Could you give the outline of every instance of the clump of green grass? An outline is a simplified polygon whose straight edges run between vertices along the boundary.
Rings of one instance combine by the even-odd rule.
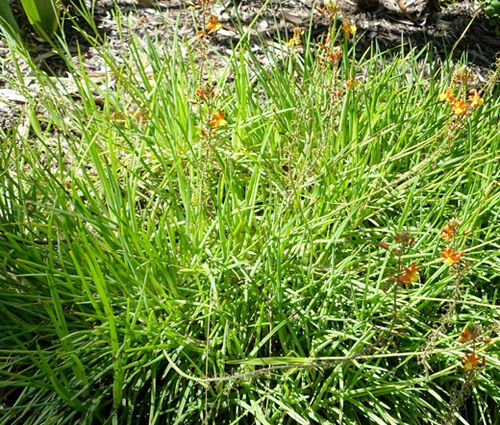
[[[134,36],[119,63],[104,45],[100,50],[109,72],[99,84],[82,68],[69,65],[77,96],[67,93],[33,65],[33,74],[42,88],[34,96],[20,79],[9,81],[30,100],[17,126],[3,134],[0,152],[0,292],[0,341],[3,424],[139,423],[384,424],[493,423],[498,419],[499,384],[498,333],[498,188],[498,101],[492,84],[483,88],[484,105],[457,116],[438,96],[452,83],[451,64],[441,64],[425,52],[380,53],[375,49],[356,62],[352,46],[338,35],[343,54],[336,64],[321,64],[319,50],[292,47],[278,58],[269,53],[273,66],[263,66],[242,42],[217,80],[206,82],[196,55],[177,40],[148,42],[142,47]],[[452,239],[454,249],[464,252],[459,268],[446,266],[440,256],[445,245],[439,234],[452,217],[460,221],[460,230]],[[465,371],[461,360],[473,351],[481,361]],[[418,278],[404,278],[411,263],[418,265]],[[464,329],[474,329],[474,338],[460,343]],[[13,62],[22,53],[13,47]]]

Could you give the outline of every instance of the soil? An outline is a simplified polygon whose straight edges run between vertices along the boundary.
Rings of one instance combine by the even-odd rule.
[[[494,67],[500,50],[500,39],[497,35],[498,29],[491,25],[480,10],[477,0],[458,1],[441,8],[430,7],[436,2],[425,0],[405,0],[406,12],[397,6],[397,0],[373,0],[369,7],[360,8],[356,3],[360,0],[338,0],[341,9],[341,15],[357,26],[357,53],[360,57],[371,44],[377,43],[381,50],[390,49],[401,49],[402,44],[412,47],[428,45],[433,53],[443,57],[451,52],[455,59],[465,54],[473,69],[483,82],[487,77],[488,71]],[[249,40],[253,50],[258,54],[262,49],[262,42],[275,46],[290,38],[295,27],[310,28],[314,37],[319,37],[327,30],[328,18],[319,13],[315,5],[323,3],[306,0],[269,0],[265,6],[265,0],[213,0],[210,13],[217,15],[223,27],[214,35],[210,35],[208,45],[216,60],[227,57],[232,45],[236,45],[241,38],[240,25],[245,30],[249,29]],[[147,36],[160,39],[172,35],[177,27],[179,37],[195,42],[201,14],[200,10],[189,6],[189,0],[133,0],[118,2],[123,18],[142,41]],[[113,0],[97,0],[94,5],[93,14],[99,34],[106,40],[116,57],[120,57],[130,37],[126,29],[120,34],[114,19]],[[104,71],[104,64],[96,49],[87,45],[79,33],[66,27],[65,36],[72,48],[73,60],[78,63],[77,44],[81,50],[81,59],[87,72],[97,74]],[[26,39],[35,60],[57,78],[64,79],[67,72],[64,64],[47,45],[32,35]],[[0,129],[9,128],[23,99],[8,87],[5,76],[0,74]],[[5,41],[0,39],[0,66],[3,74],[14,73]],[[27,30],[30,26],[20,17],[21,26]],[[28,66],[20,70],[29,76]],[[83,20],[79,23],[91,30]],[[194,3],[203,0],[190,0]]]

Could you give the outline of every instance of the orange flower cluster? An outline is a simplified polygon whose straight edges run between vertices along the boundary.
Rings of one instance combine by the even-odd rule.
[[[470,103],[470,108],[474,109],[483,104],[484,104],[484,100],[480,97],[480,93],[479,91],[475,89],[471,89],[470,91],[469,89],[468,99]]]
[[[190,103],[194,105],[199,105],[196,109],[198,112],[200,107],[206,106],[206,111],[208,115],[206,119],[208,122],[208,130],[206,127],[201,129],[201,133],[204,138],[211,134],[212,129],[217,129],[224,127],[228,124],[223,111],[219,110],[214,111],[214,101],[218,95],[217,90],[211,85],[207,84],[199,87],[195,91],[195,98],[189,100]]]
[[[442,233],[440,236],[441,239],[449,240],[450,239],[454,239],[456,235],[456,228],[453,227],[448,224],[442,229]]]
[[[340,46],[335,46],[329,34],[324,43],[319,44],[321,51],[318,57],[320,64],[329,63],[333,65],[337,65],[342,57],[344,52]]]
[[[419,273],[420,267],[414,261],[408,266],[402,265],[402,257],[406,250],[415,244],[415,238],[405,231],[394,233],[394,240],[399,246],[392,248],[387,243],[383,241],[378,244],[383,249],[390,252],[398,257],[398,264],[397,273],[390,276],[390,279],[398,285],[404,284],[408,286],[419,281],[420,277]]]
[[[484,355],[480,362],[476,354],[476,344],[482,333],[482,329],[480,325],[473,324],[466,327],[460,335],[459,340],[460,343],[465,344],[471,341],[473,342],[472,348],[473,352],[470,354],[465,353],[462,359],[462,364],[466,372],[470,372],[474,371],[479,367],[484,367],[486,362]],[[490,342],[490,338],[483,338],[482,342],[486,344]]]
[[[440,235],[440,239],[442,239],[453,245],[443,248],[440,257],[447,266],[453,266],[459,263],[464,255],[464,251],[457,251],[454,249],[454,242],[457,235],[458,230],[461,226],[461,222],[456,219],[450,219],[442,229],[442,233]]]
[[[469,90],[467,99],[469,103],[463,100],[455,98],[453,95],[453,88],[448,88],[439,96],[439,100],[447,102],[450,106],[452,110],[455,115],[464,115],[470,111],[468,110],[474,109],[483,104],[484,104],[484,100],[482,99],[478,90],[474,89]]]

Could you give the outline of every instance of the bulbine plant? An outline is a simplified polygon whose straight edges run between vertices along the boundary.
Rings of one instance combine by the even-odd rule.
[[[15,0],[21,4],[27,16],[30,23],[38,34],[48,40],[55,32],[59,25],[59,9],[57,0]],[[19,33],[20,31],[18,24],[12,12],[9,1],[3,0],[0,4],[0,28],[8,33]]]

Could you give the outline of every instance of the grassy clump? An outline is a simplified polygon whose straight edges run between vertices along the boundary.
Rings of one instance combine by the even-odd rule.
[[[291,46],[279,59],[269,53],[272,66],[263,66],[242,43],[212,85],[199,61],[206,59],[177,41],[149,41],[142,48],[134,37],[120,62],[104,46],[99,49],[109,71],[98,82],[81,67],[69,65],[72,94],[32,66],[41,90],[33,95],[21,79],[10,82],[29,99],[17,125],[2,136],[0,187],[0,327],[2,424],[133,423],[253,423],[438,424],[458,418],[462,423],[495,423],[499,398],[498,319],[498,205],[498,100],[491,84],[484,87],[484,104],[458,115],[438,98],[452,80],[452,65],[439,63],[424,52],[369,53],[359,61],[339,34],[342,55],[333,65],[320,60],[321,51]],[[448,267],[439,256],[447,245],[464,255]],[[453,217],[461,223],[450,238],[440,238],[441,230]],[[461,360],[473,353],[480,360],[465,370]],[[467,88],[456,86],[454,96],[466,98]],[[418,266],[418,275],[408,275],[411,262]]]

